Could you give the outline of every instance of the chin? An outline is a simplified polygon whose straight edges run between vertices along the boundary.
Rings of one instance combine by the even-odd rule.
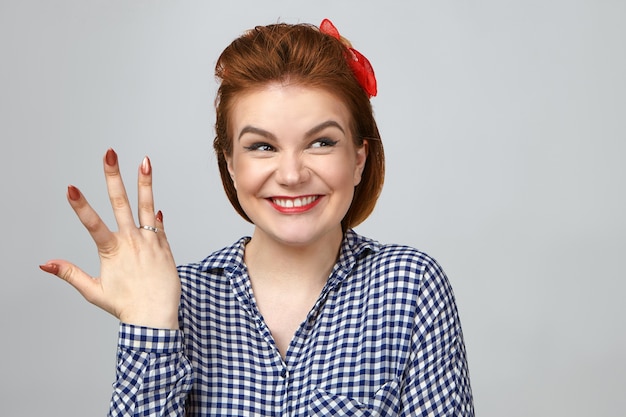
[[[336,233],[342,234],[341,224],[337,224],[336,227],[331,227],[325,230],[323,229],[307,227],[308,225],[290,224],[292,225],[283,225],[280,227],[273,230],[262,231],[267,237],[283,245],[298,247],[303,247],[316,244],[328,240],[333,240],[337,237]]]
[[[279,234],[276,234],[273,236],[275,240],[284,245],[296,247],[304,247],[315,243],[320,240],[321,236],[316,234],[298,233],[283,233]]]

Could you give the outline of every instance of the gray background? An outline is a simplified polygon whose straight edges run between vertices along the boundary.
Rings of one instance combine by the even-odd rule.
[[[380,94],[373,101],[389,160],[386,187],[374,215],[357,230],[381,241],[409,244],[432,254],[445,268],[454,287],[464,327],[477,416],[623,416],[626,389],[625,274],[621,263],[626,249],[625,146],[626,122],[626,2],[604,0],[478,1],[265,1],[261,2],[0,0],[0,108],[2,224],[0,316],[2,366],[1,414],[6,416],[105,415],[114,376],[117,321],[83,300],[70,286],[39,271],[37,265],[55,257],[68,258],[95,275],[99,266],[93,244],[64,199],[67,184],[78,185],[113,228],[100,162],[108,146],[117,149],[132,196],[137,166],[147,153],[154,165],[157,206],[162,209],[177,263],[194,261],[252,231],[230,208],[221,188],[211,148],[215,83],[212,73],[217,54],[246,28],[277,21],[318,23],[326,16],[372,61],[378,77]]]

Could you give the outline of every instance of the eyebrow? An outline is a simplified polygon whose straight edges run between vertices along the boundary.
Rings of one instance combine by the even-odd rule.
[[[344,135],[346,133],[339,123],[333,120],[329,120],[327,121],[322,123],[314,127],[308,131],[307,130],[306,136],[308,137],[320,132],[321,131],[329,127],[335,127],[340,130]]]
[[[329,127],[334,127],[340,130],[344,134],[346,133],[339,123],[333,120],[328,120],[308,130],[305,134],[306,138],[312,136]],[[269,139],[276,140],[276,136],[270,132],[260,128],[249,125],[246,125],[241,131],[238,136],[239,141],[244,134],[250,133],[259,135]]]
[[[241,131],[238,136],[238,140],[240,140],[242,136],[248,133],[256,134],[267,138],[275,140],[277,138],[273,134],[267,131],[253,126],[247,125]]]

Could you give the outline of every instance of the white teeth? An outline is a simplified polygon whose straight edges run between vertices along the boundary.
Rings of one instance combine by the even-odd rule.
[[[310,204],[318,198],[315,196],[310,196],[306,197],[291,199],[273,199],[274,204],[278,205],[278,206],[287,208],[300,207]]]

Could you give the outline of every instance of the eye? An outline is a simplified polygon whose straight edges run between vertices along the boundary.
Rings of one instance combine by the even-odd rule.
[[[266,143],[261,142],[257,142],[243,148],[249,151],[257,151],[266,152],[275,151],[274,147]]]
[[[321,138],[316,140],[310,145],[312,149],[313,148],[331,147],[337,144],[337,141],[327,138]]]

